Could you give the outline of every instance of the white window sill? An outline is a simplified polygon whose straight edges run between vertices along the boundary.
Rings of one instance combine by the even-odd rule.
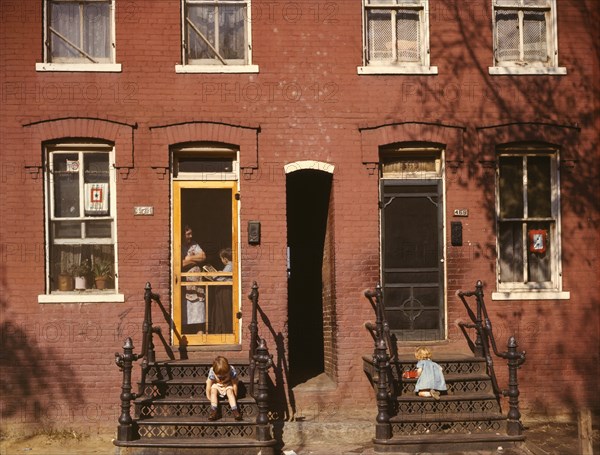
[[[566,67],[525,67],[514,66],[510,67],[489,67],[489,74],[492,75],[566,75],[567,71]]]
[[[123,294],[109,293],[89,293],[83,292],[79,293],[75,292],[69,292],[67,293],[58,293],[38,295],[38,303],[121,303],[125,301],[125,297]]]
[[[120,64],[89,63],[85,64],[69,63],[36,63],[36,71],[43,72],[122,72],[122,65]]]
[[[361,66],[356,68],[359,75],[438,75],[438,68],[435,66]]]
[[[175,65],[175,72],[184,74],[189,73],[193,74],[196,73],[232,73],[230,74],[239,73],[259,73],[259,65]]]
[[[539,291],[514,291],[492,292],[492,300],[570,300],[570,292],[563,291],[541,290]]]

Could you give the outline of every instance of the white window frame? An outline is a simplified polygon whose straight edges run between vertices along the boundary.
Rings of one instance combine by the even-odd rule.
[[[115,157],[115,151],[113,146],[105,143],[78,143],[74,142],[48,145],[45,149],[46,162],[44,179],[45,199],[45,259],[46,273],[45,294],[38,295],[38,303],[89,303],[112,302],[124,302],[124,295],[118,292],[119,286],[118,261],[116,184]],[[53,239],[51,234],[53,221],[57,219],[64,220],[66,218],[56,218],[54,214],[54,187],[52,178],[53,162],[52,158],[55,153],[79,154],[79,163],[83,154],[101,152],[108,153],[109,165],[109,200],[110,214],[106,219],[112,219],[111,243],[114,253],[114,262],[113,266],[114,278],[114,289],[100,291],[92,289],[68,291],[52,291],[50,273],[51,268],[50,259]],[[69,245],[94,244],[95,240],[91,239],[87,242],[83,239],[63,239],[58,243]],[[78,178],[81,196],[83,193],[83,167],[78,170]],[[81,215],[75,219],[82,222],[87,218],[83,211]],[[84,202],[80,200],[80,211]],[[97,216],[92,219],[99,219]]]
[[[115,2],[118,0],[109,0],[110,8],[109,18],[110,26],[110,44],[111,54],[108,62],[96,62],[89,60],[85,62],[53,62],[49,53],[49,45],[51,34],[49,21],[50,17],[50,3],[57,0],[44,0],[43,7],[43,57],[44,61],[41,63],[36,63],[36,71],[67,72],[122,72],[122,65],[116,62],[116,39]],[[107,2],[104,0],[59,0],[63,3],[82,3],[98,1],[103,2]]]
[[[434,75],[438,74],[438,68],[430,65],[429,12],[429,0],[362,0],[362,10],[363,32],[362,36],[363,44],[363,65],[357,68],[358,75],[381,74],[411,74]],[[395,10],[392,14],[394,19],[398,10],[402,10],[419,11],[421,36],[420,37],[421,46],[420,50],[421,62],[400,62],[368,61],[368,11],[376,9]],[[396,42],[396,26],[392,26],[392,41]],[[396,24],[393,18],[392,23]]]
[[[525,282],[502,282],[500,277],[501,267],[500,223],[511,219],[502,220],[500,210],[500,162],[496,168],[496,249],[497,253],[496,270],[496,284],[497,292],[492,293],[492,300],[547,300],[570,299],[570,293],[562,290],[561,234],[560,201],[559,151],[548,147],[525,146],[521,147],[503,148],[498,151],[499,157],[516,157],[523,158],[523,201],[525,213],[522,219],[523,225],[530,221],[547,221],[553,224],[548,236],[548,241],[551,245],[550,249],[551,259],[551,282],[527,282],[528,256],[528,242],[526,228],[522,232],[523,277]],[[551,216],[539,220],[534,217],[529,217],[527,213],[527,157],[548,156],[551,160],[550,178],[551,192]],[[517,218],[513,221],[521,220]]]
[[[558,43],[557,20],[557,9],[556,0],[544,0],[547,2],[545,6],[535,5],[528,5],[522,0],[492,0],[493,51],[493,66],[489,68],[489,75],[567,75],[567,68],[558,66]],[[523,19],[525,11],[545,11],[546,19],[546,42],[549,59],[549,63],[535,62],[525,62],[522,58],[518,61],[504,62],[497,61],[498,39],[496,16],[496,12],[500,10],[518,11],[520,40],[519,48],[521,56],[523,55]]]
[[[258,73],[259,69],[258,65],[252,65],[252,48],[251,39],[252,35],[251,28],[252,21],[251,14],[251,0],[233,0],[225,2],[218,0],[181,0],[181,58],[182,64],[175,65],[175,73]],[[228,63],[215,58],[205,62],[187,62],[186,40],[188,23],[187,16],[187,4],[196,5],[214,5],[218,7],[219,4],[226,5],[230,4],[239,5],[245,5],[246,10],[245,13],[245,63]]]

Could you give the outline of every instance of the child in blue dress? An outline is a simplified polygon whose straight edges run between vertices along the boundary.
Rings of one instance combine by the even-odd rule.
[[[438,363],[431,361],[431,351],[425,347],[418,347],[415,352],[415,356],[418,361],[416,366],[418,379],[415,386],[415,392],[417,392],[420,397],[432,397],[438,401],[440,396],[440,391],[446,391],[447,388],[442,368]]]

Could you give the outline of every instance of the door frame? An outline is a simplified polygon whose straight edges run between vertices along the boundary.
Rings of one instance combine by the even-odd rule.
[[[220,181],[176,180],[171,181],[172,199],[171,222],[172,227],[171,244],[171,255],[172,259],[171,268],[171,314],[172,322],[171,333],[173,345],[228,345],[239,344],[241,339],[241,325],[238,316],[241,310],[240,305],[241,275],[240,271],[239,250],[239,189],[237,180],[226,180]],[[232,334],[182,334],[181,329],[182,324],[181,303],[181,280],[184,275],[181,271],[181,234],[182,230],[181,217],[181,189],[231,189],[232,249],[233,276],[231,282],[203,281],[192,281],[186,283],[208,286],[232,285]],[[211,275],[202,271],[201,275]],[[183,342],[183,335],[187,340]],[[208,300],[208,291],[206,296]]]
[[[444,340],[448,338],[447,271],[446,206],[445,158],[443,149],[435,147],[423,147],[391,148],[387,147],[382,150],[384,156],[400,158],[407,156],[418,160],[420,154],[430,157],[434,155],[439,162],[434,170],[415,172],[408,171],[398,175],[385,176],[383,170],[383,160],[380,164],[379,193],[379,234],[380,256],[380,281],[385,291],[384,262],[385,246],[384,231],[383,190],[385,184],[400,185],[437,185],[438,200],[439,205],[437,212],[439,260],[441,264],[439,270],[439,290],[441,294],[439,299],[440,325],[438,329],[439,338],[435,340],[427,339],[408,338],[404,339],[399,337],[399,341],[429,341]],[[402,330],[398,329],[394,331],[400,334]]]

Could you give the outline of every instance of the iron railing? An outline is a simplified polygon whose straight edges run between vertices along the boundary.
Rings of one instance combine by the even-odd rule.
[[[525,351],[517,351],[518,345],[515,337],[511,336],[507,341],[507,352],[498,352],[492,326],[484,300],[483,283],[478,280],[474,291],[457,291],[456,294],[462,301],[472,322],[468,323],[458,323],[472,352],[477,356],[485,358],[487,369],[492,381],[494,392],[498,400],[501,395],[509,398],[509,407],[507,429],[508,435],[520,435],[522,430],[518,400],[519,394],[517,374],[517,370],[524,363],[526,358]],[[508,389],[501,390],[498,385],[492,357],[492,351],[497,357],[507,360],[509,371],[509,380]],[[467,301],[467,297],[474,297],[476,301],[476,308],[475,313]],[[476,337],[474,341],[470,337],[467,329],[475,329]]]
[[[131,415],[131,402],[140,396],[145,388],[145,379],[150,366],[156,363],[153,333],[161,334],[160,327],[154,327],[152,320],[152,302],[160,303],[160,298],[158,294],[153,293],[150,283],[146,283],[144,296],[145,308],[142,330],[142,350],[140,354],[135,354],[132,338],[128,337],[125,341],[123,347],[123,354],[115,353],[115,363],[121,370],[123,375],[120,398],[121,402],[121,414],[118,420],[117,440],[124,442],[136,439],[136,424]],[[249,352],[249,392],[255,398],[258,408],[256,422],[257,428],[256,437],[257,441],[267,441],[271,439],[268,412],[269,402],[267,373],[273,364],[272,357],[269,353],[265,340],[258,337],[257,309],[258,305],[258,284],[254,282],[249,298],[252,302],[252,320],[250,326],[250,332],[251,340]],[[139,393],[133,392],[131,380],[133,363],[142,358],[142,372]],[[258,382],[256,394],[254,388],[255,376],[258,371]],[[174,358],[171,351],[169,357]]]

